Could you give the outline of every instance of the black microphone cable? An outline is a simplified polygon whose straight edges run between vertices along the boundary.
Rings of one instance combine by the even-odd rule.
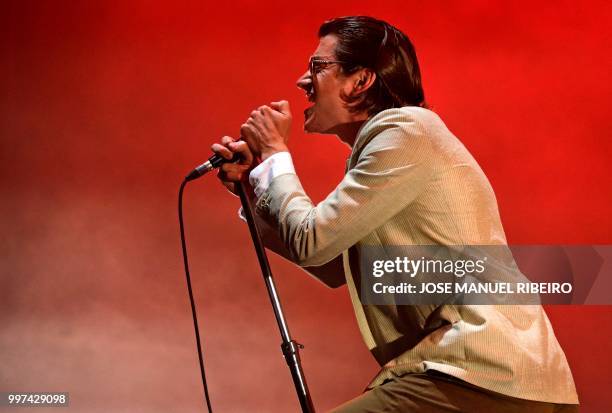
[[[180,229],[181,242],[186,279],[192,314],[194,326],[199,363],[200,370],[206,405],[209,413],[212,413],[212,409],[208,389],[205,372],[201,342],[198,324],[196,308],[192,288],[188,262],[186,244],[184,232],[183,211],[182,205],[183,201],[183,193],[185,185],[189,182],[187,178],[183,180],[180,186],[178,197],[178,210]]]
[[[183,194],[185,186],[189,181],[196,179],[227,162],[237,162],[241,157],[237,154],[228,160],[215,153],[208,161],[197,167],[186,176],[180,186],[178,196],[178,212],[180,228],[180,233],[185,273],[194,327],[201,376],[206,405],[209,413],[212,413],[212,409],[208,389],[205,372],[202,348],[197,317],[197,313],[193,293],[189,269],[187,251],[184,231],[183,210]]]

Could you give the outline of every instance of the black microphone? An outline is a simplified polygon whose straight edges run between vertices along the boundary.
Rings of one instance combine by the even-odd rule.
[[[229,160],[225,158],[218,154],[212,155],[207,161],[202,164],[198,166],[188,174],[185,178],[185,182],[190,181],[196,179],[228,162],[231,163],[238,161],[240,159],[240,155],[238,153],[234,153],[233,157]]]

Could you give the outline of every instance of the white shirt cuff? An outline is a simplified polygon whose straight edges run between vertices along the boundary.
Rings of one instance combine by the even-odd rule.
[[[275,177],[285,174],[295,174],[295,171],[291,156],[289,152],[278,152],[268,158],[251,171],[249,175],[249,181],[254,190],[256,197],[259,198],[268,188]]]

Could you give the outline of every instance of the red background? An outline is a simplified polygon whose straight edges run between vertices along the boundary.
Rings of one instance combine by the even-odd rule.
[[[291,144],[298,172],[312,199],[321,200],[341,178],[348,149],[331,136],[305,136],[301,131],[302,111],[308,102],[294,84],[317,45],[316,32],[321,21],[337,15],[368,14],[390,21],[411,36],[420,58],[427,100],[479,161],[495,188],[509,242],[520,244],[611,243],[610,120],[610,7],[607,2],[436,2],[307,2],[288,4],[257,1],[198,3],[129,1],[45,2],[16,1],[3,6],[0,42],[1,168],[0,390],[70,391],[73,412],[201,411],[201,388],[180,252],[176,207],[177,186],[186,172],[209,155],[209,145],[225,134],[234,135],[253,108],[274,99],[288,98],[296,115]],[[210,176],[188,186],[185,197],[187,233],[213,404],[219,412],[267,412],[298,411],[293,388],[279,350],[279,338],[245,225],[236,218],[238,203]],[[345,288],[330,291],[291,265],[272,256],[277,282],[294,337],[306,344],[303,360],[315,404],[322,411],[358,394],[378,369],[360,338]],[[612,405],[611,307],[547,307],[575,377],[584,412],[609,411]]]

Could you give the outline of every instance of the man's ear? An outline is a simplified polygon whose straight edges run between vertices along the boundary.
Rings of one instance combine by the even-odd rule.
[[[349,94],[350,97],[356,97],[361,95],[367,91],[374,83],[376,79],[376,73],[370,69],[364,68],[359,70],[352,75],[352,89]]]

